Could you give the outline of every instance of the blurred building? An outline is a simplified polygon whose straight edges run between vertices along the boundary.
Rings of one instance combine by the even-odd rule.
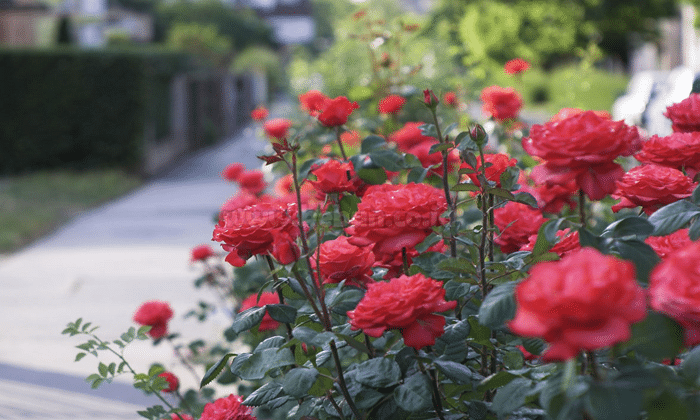
[[[38,26],[37,21],[41,18],[46,16],[50,13],[49,9],[46,5],[30,0],[0,0],[0,45],[19,46],[33,46],[37,44],[38,35],[37,30]]]
[[[299,44],[306,44],[313,41],[315,34],[315,22],[313,18],[312,4],[310,0],[228,0],[229,4],[234,7],[248,7],[256,11],[260,17],[267,21],[273,29],[275,40],[282,45]]]
[[[107,0],[65,0],[59,7],[57,12],[59,16],[64,16],[69,18],[73,25],[72,30],[72,36],[78,45],[88,47],[100,47],[106,44],[110,36],[120,36],[131,42],[145,43],[153,40],[153,20],[151,16],[145,13],[140,13],[127,9]]]

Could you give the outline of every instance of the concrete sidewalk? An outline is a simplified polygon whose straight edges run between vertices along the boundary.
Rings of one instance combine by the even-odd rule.
[[[193,339],[218,340],[230,321],[223,313],[205,325],[191,319],[183,320],[183,314],[196,307],[198,300],[215,302],[214,292],[194,288],[193,281],[201,272],[189,263],[191,247],[210,242],[214,224],[213,216],[224,201],[236,193],[235,186],[222,180],[219,174],[226,165],[240,161],[250,169],[258,169],[262,162],[256,158],[267,142],[256,136],[256,126],[250,125],[231,139],[188,158],[169,172],[127,196],[81,216],[54,234],[24,250],[0,261],[0,318],[3,327],[0,331],[0,419],[28,418],[43,419],[137,419],[136,410],[158,402],[156,398],[145,399],[142,393],[128,393],[122,387],[130,387],[130,378],[125,375],[123,384],[106,384],[95,393],[82,379],[96,371],[97,360],[89,355],[77,363],[72,362],[79,350],[73,347],[86,339],[60,335],[66,324],[80,317],[100,327],[95,333],[104,340],[115,340],[132,325],[131,316],[142,302],[155,299],[168,301],[175,312],[169,331],[181,333],[180,343],[187,344]],[[149,342],[135,342],[125,350],[125,356],[137,371],[145,371],[152,362],[160,362],[180,377],[183,389],[197,386],[197,379],[176,362],[173,351],[165,342],[155,347]],[[276,113],[285,113],[284,104],[275,108]]]

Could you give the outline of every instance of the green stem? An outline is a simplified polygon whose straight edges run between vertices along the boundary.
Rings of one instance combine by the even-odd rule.
[[[270,269],[270,273],[275,281],[275,283],[279,283],[279,279],[275,271],[274,263],[271,256],[266,254],[265,257],[267,262]],[[285,304],[285,300],[282,291],[280,287],[276,287],[276,291],[279,298],[280,304]],[[293,338],[292,328],[289,323],[285,323],[287,331],[288,339],[291,341]],[[292,352],[293,356],[295,351],[295,346],[291,346],[290,349]]]
[[[579,219],[581,224],[583,228],[587,227],[586,219],[587,219],[585,208],[585,195],[583,191],[584,190],[579,190]]]
[[[340,151],[344,161],[348,161],[348,159],[343,147],[341,139],[341,128],[340,126],[336,126],[336,140],[340,149]]]
[[[441,396],[439,390],[438,381],[437,377],[432,369],[426,369],[419,357],[418,349],[417,351],[414,347],[414,351],[416,355],[416,360],[418,364],[420,371],[428,377],[431,384],[431,388],[432,400],[436,413],[439,419],[444,420],[442,402]]]
[[[448,150],[441,150],[443,171],[442,182],[446,200],[448,207],[450,210],[450,231],[449,235],[450,253],[452,258],[457,258],[456,241],[454,234],[454,228],[456,221],[456,200],[453,200],[450,192],[448,176]],[[447,144],[447,139],[443,137],[435,109],[431,107],[431,111],[438,136],[438,141],[442,144]]]
[[[342,365],[339,357],[337,348],[334,339],[329,342],[331,351],[338,373],[338,382],[344,397],[354,415],[356,419],[361,420],[363,419],[354,402],[348,390],[344,377],[342,369]]]

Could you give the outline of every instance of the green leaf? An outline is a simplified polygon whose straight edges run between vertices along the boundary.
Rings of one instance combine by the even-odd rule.
[[[370,135],[362,140],[361,149],[360,153],[364,154],[368,154],[374,151],[384,149],[386,146],[386,140],[382,137],[375,135]]]
[[[426,410],[432,406],[431,386],[430,381],[425,374],[418,372],[405,379],[403,383],[394,389],[394,397],[398,406],[407,411],[414,413]]]
[[[458,150],[463,151],[467,150],[474,151],[478,150],[478,145],[473,141],[469,135],[469,132],[460,132],[455,139],[455,144],[457,144]]]
[[[165,370],[162,365],[155,364],[150,367],[148,371],[148,375],[149,377],[153,377],[159,375],[159,374],[164,372]]]
[[[346,194],[341,198],[340,203],[340,208],[347,217],[350,218],[356,213],[358,209],[358,205],[361,201],[360,198],[352,194]]]
[[[529,205],[531,207],[537,209],[538,207],[537,201],[534,196],[533,197],[530,193],[524,192],[519,192],[512,195],[514,196],[513,201]]]
[[[461,257],[455,258],[448,258],[441,261],[437,264],[437,268],[442,270],[459,273],[475,273],[476,269],[471,260]]]
[[[429,150],[429,154],[432,154],[438,152],[447,151],[454,147],[454,145],[450,143],[436,143],[431,146]]]
[[[413,167],[409,172],[407,176],[407,183],[422,183],[429,172],[429,169],[421,167]]]
[[[265,384],[253,392],[244,400],[242,404],[248,406],[257,407],[263,405],[276,398],[282,393],[282,384],[275,382],[270,382]]]
[[[635,266],[637,277],[644,286],[648,283],[651,271],[660,260],[658,256],[650,246],[642,241],[637,239],[622,240],[617,238],[612,244],[612,246],[622,258],[631,261]]]
[[[449,301],[458,299],[464,297],[469,293],[471,286],[469,283],[464,283],[453,280],[450,280],[444,284],[445,292],[445,300]]]
[[[500,183],[503,188],[510,191],[514,189],[512,188],[516,185],[519,178],[520,170],[517,166],[513,167],[509,167],[501,174],[500,179]]]
[[[331,332],[319,332],[307,327],[294,327],[293,333],[293,337],[306,344],[315,346],[322,347],[327,344],[331,341],[335,339],[335,334]]]
[[[293,354],[286,348],[279,349],[273,348],[269,348],[256,353],[252,355],[243,362],[238,369],[237,375],[246,380],[260,380],[264,378],[266,373],[274,369],[295,364],[295,360]]]
[[[393,360],[386,358],[374,358],[359,364],[357,368],[356,380],[362,384],[368,386],[379,388],[387,387],[398,383],[401,376],[401,371],[399,365]]]
[[[479,310],[479,323],[492,329],[500,328],[505,322],[514,318],[516,309],[516,304],[514,296],[514,289],[517,284],[512,282],[499,285],[490,292],[484,300]]]
[[[534,355],[540,355],[544,350],[547,346],[546,342],[540,339],[536,338],[522,338],[523,346],[525,350]]]
[[[308,177],[308,173],[310,172],[311,168],[318,164],[321,164],[327,160],[323,159],[314,158],[307,161],[302,164],[299,169],[299,173],[298,178],[300,182]]]
[[[688,234],[689,238],[693,241],[699,240],[697,239],[700,238],[700,218],[693,223],[689,229]]]
[[[108,376],[108,367],[104,363],[100,362],[98,366],[98,371],[101,376],[104,377]]]
[[[474,373],[466,366],[460,363],[446,360],[436,359],[433,363],[445,376],[454,382],[460,384],[469,384],[473,381],[479,381],[484,378],[479,375]]]
[[[266,339],[259,343],[256,347],[253,352],[254,353],[267,349],[272,348],[276,349],[282,347],[286,341],[284,337],[280,336],[274,336]]]
[[[692,202],[700,206],[700,183],[695,189],[692,194],[691,198]]]
[[[667,235],[683,227],[694,217],[700,215],[700,207],[697,205],[686,200],[681,200],[663,207],[652,214],[648,220],[655,227],[654,236],[662,236]]]
[[[76,362],[80,360],[87,355],[86,354],[82,352],[77,354],[76,355],[74,362]]]
[[[291,306],[282,304],[266,304],[268,314],[275,320],[281,323],[287,323],[292,324],[296,321],[297,313],[297,309]]]
[[[451,187],[451,191],[457,192],[460,191],[471,191],[473,192],[480,191],[480,187],[472,183],[460,183]]]
[[[687,408],[679,398],[669,391],[664,391],[659,395],[646,403],[645,411],[647,412],[647,420],[666,420],[670,419],[677,420],[685,420],[689,419]]]
[[[436,138],[438,137],[437,130],[436,126],[433,124],[426,123],[419,126],[420,132],[421,130],[422,135]]]
[[[227,364],[229,359],[238,355],[234,353],[228,353],[211,367],[207,370],[200,383],[200,389],[207,385],[215,379],[221,372]]]
[[[393,151],[389,150],[378,150],[369,154],[371,160],[374,164],[383,168],[389,171],[399,171],[404,168],[398,163],[403,160],[402,156]]]
[[[235,334],[239,334],[252,328],[260,323],[265,315],[266,309],[265,307],[252,307],[238,314],[234,320],[230,328]]]
[[[602,237],[611,238],[622,238],[630,236],[643,240],[654,232],[654,226],[647,220],[640,217],[627,217],[608,225],[601,235]]]
[[[683,376],[696,386],[700,386],[700,346],[697,346],[687,354],[681,365],[680,371]]]
[[[499,416],[503,416],[516,410],[525,404],[527,397],[532,390],[532,383],[530,380],[523,378],[516,378],[507,384],[497,392],[492,404],[492,408]]]
[[[319,375],[319,372],[313,368],[298,367],[291,370],[285,374],[283,385],[284,392],[289,395],[298,399],[300,399],[304,397],[315,382]]]
[[[639,390],[631,389],[624,389],[617,387],[604,385],[597,383],[593,383],[586,394],[584,394],[584,404],[591,417],[597,420],[638,420],[642,404],[643,395]]]
[[[481,392],[493,389],[499,388],[506,385],[512,381],[517,378],[517,376],[507,371],[501,371],[491,375],[482,380],[477,389]]]
[[[521,369],[524,365],[524,357],[522,352],[515,350],[516,351],[511,351],[504,354],[503,359],[503,363],[506,368],[510,370],[514,370]]]
[[[372,185],[376,185],[383,184],[387,179],[386,171],[382,168],[364,168],[364,167],[356,171],[359,178],[368,184]]]

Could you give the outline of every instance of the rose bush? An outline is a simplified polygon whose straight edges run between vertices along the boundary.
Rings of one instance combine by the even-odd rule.
[[[420,419],[624,420],[693,419],[698,407],[697,372],[700,365],[697,268],[700,208],[694,133],[677,133],[665,138],[644,139],[636,128],[611,119],[606,112],[565,108],[547,122],[529,127],[517,118],[521,103],[515,89],[486,88],[481,91],[492,132],[471,121],[455,95],[399,85],[389,79],[333,100],[318,90],[299,95],[302,120],[295,119],[273,135],[261,124],[271,141],[261,158],[277,181],[269,186],[259,172],[234,165],[223,175],[241,188],[218,212],[213,236],[225,253],[197,246],[190,256],[202,273],[194,286],[210,289],[215,303],[202,302],[186,315],[205,323],[213,313],[231,317],[219,342],[196,340],[182,345],[166,326],[173,313],[165,302],[146,302],[133,319],[145,327],[131,329],[117,340],[105,342],[80,320],[68,325],[67,334],[89,336],[77,358],[109,352],[121,359],[114,363],[102,363],[88,379],[94,387],[123,373],[133,373],[136,386],[158,396],[169,409],[152,407],[141,414],[153,420],[191,416],[203,419],[308,419],[319,420]],[[172,387],[156,364],[146,373],[133,372],[120,351],[134,339],[150,339],[157,345],[170,345],[183,369],[195,373],[202,389],[161,393]],[[396,59],[372,35],[370,46],[378,71],[391,68]],[[693,98],[668,110],[678,124],[692,125]],[[398,111],[398,99],[379,104],[393,92],[401,92],[402,111],[377,117],[377,110]],[[214,382],[237,390],[219,395],[209,386]],[[366,14],[358,14],[358,24],[375,25]],[[376,95],[361,99],[360,91]],[[422,117],[411,110],[422,106]]]

